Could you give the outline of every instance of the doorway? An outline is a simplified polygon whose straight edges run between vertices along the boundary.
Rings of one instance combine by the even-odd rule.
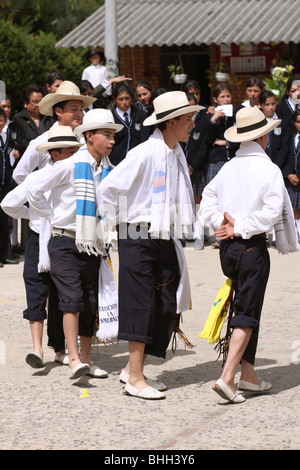
[[[160,53],[161,79],[161,86],[169,89],[170,90],[181,90],[181,84],[175,84],[173,80],[170,77],[168,66],[175,64],[179,65],[179,55],[184,71],[184,73],[188,75],[187,79],[191,79],[195,80],[199,83],[201,90],[201,95],[200,104],[210,104],[210,91],[209,82],[207,74],[207,70],[209,69],[209,47],[205,45],[200,46],[192,45],[190,46],[185,46],[179,47],[175,46],[169,47],[165,46],[161,48]]]

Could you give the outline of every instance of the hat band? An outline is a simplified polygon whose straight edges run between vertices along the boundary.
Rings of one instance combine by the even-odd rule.
[[[185,108],[188,108],[186,107],[190,105],[185,105],[183,106],[182,106],[175,108],[172,109],[161,113],[156,114],[156,119],[161,119],[178,110]]]
[[[57,137],[52,137],[48,139],[48,142],[56,142],[67,141],[74,142],[78,143],[78,141],[76,137],[70,136],[59,136]]]
[[[239,128],[237,128],[237,134],[241,134],[249,132],[260,128],[263,127],[269,123],[265,117],[263,120],[258,123],[257,123],[247,126]]]

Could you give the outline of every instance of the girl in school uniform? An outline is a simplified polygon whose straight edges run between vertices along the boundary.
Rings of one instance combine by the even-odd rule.
[[[120,83],[115,86],[113,94],[115,108],[112,110],[115,122],[124,126],[122,130],[116,135],[114,147],[110,155],[110,161],[115,166],[121,162],[125,157],[128,151],[147,139],[149,136],[149,131],[145,129],[142,124],[146,116],[142,113],[141,109],[134,104],[134,94],[130,87],[125,83]]]
[[[283,118],[288,121],[291,127],[294,127],[293,123],[292,116],[297,106],[300,105],[300,77],[296,76],[290,77],[287,82],[286,89],[281,101],[277,104],[276,112],[279,118]]]
[[[234,114],[236,114],[238,110],[242,109],[240,108],[251,106],[251,107],[260,105],[259,104],[259,97],[261,93],[264,89],[264,84],[262,80],[258,77],[252,77],[247,80],[246,85],[246,94],[248,99],[239,105],[235,108]]]
[[[285,178],[287,190],[289,194],[294,211],[295,222],[297,229],[299,238],[300,236],[300,109],[296,109],[292,115],[293,129],[290,140],[290,144],[288,158],[287,162],[283,170],[283,174]]]
[[[206,144],[208,152],[208,167],[206,177],[206,184],[210,182],[216,175],[225,162],[229,160],[234,156],[237,146],[227,141],[224,137],[224,132],[234,124],[234,117],[225,115],[224,110],[217,108],[226,105],[231,105],[232,95],[231,89],[225,84],[218,84],[213,91],[213,99],[216,107],[214,112],[211,116],[207,128],[207,133]]]
[[[274,129],[269,133],[269,137],[267,146],[265,150],[268,155],[274,163],[278,165],[281,171],[286,163],[289,150],[290,134],[290,130],[288,122],[283,118],[281,118],[281,123]],[[261,109],[265,116],[267,120],[279,119],[276,113],[276,97],[274,93],[268,90],[264,90],[260,95],[259,100]]]

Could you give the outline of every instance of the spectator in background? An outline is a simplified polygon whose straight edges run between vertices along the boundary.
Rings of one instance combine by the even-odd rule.
[[[134,94],[132,89],[125,83],[119,83],[114,87],[113,96],[115,105],[112,111],[116,124],[121,124],[123,127],[121,131],[116,134],[115,139],[115,144],[110,155],[110,159],[113,165],[116,165],[124,159],[128,151],[147,139],[149,135],[149,131],[145,130],[142,124],[146,116],[142,112],[139,107],[134,104]]]
[[[263,81],[258,77],[252,77],[247,80],[246,85],[246,94],[248,99],[239,105],[235,108],[235,113],[236,115],[237,111],[243,107],[251,106],[251,107],[260,105],[259,104],[259,97],[260,93],[264,90],[265,87]]]
[[[274,129],[269,133],[269,137],[267,146],[265,151],[269,156],[273,162],[277,164],[281,170],[282,170],[286,162],[289,150],[290,130],[288,122],[283,118],[281,118],[281,123]],[[266,90],[260,94],[259,101],[260,107],[265,116],[267,120],[278,119],[276,112],[276,97],[274,93],[270,91]]]
[[[287,161],[283,169],[283,173],[285,178],[287,190],[289,194],[294,212],[296,226],[299,238],[300,240],[300,170],[300,109],[296,109],[292,115],[292,119],[293,127],[290,138],[289,151]]]
[[[107,79],[107,69],[104,65],[105,61],[104,53],[95,49],[91,49],[93,50],[88,51],[86,55],[87,60],[90,62],[90,65],[84,69],[82,75],[81,80],[87,80],[91,83],[94,88],[101,84],[107,89],[110,85]]]
[[[153,90],[153,87],[150,81],[146,80],[141,80],[136,86],[136,93],[138,100],[139,103],[143,112],[147,113],[150,99],[151,99],[151,95]]]
[[[22,96],[22,101],[24,106],[23,110],[13,116],[13,121],[19,125],[24,143],[24,147],[27,148],[29,142],[50,128],[52,124],[40,113],[39,104],[42,99],[45,95],[45,90],[41,85],[30,84],[23,89]]]
[[[300,76],[294,76],[289,78],[286,85],[286,90],[283,96],[281,101],[277,104],[276,112],[279,118],[284,118],[289,124],[292,129],[294,128],[294,124],[292,118],[293,113],[300,104]]]
[[[54,93],[60,85],[65,79],[62,73],[58,72],[51,72],[48,77],[46,83],[46,87],[47,93]]]
[[[77,84],[78,87],[81,95],[93,97],[94,88],[92,84],[87,80],[80,80]],[[89,107],[82,111],[85,113],[92,109],[93,109],[94,105],[93,103],[89,105]]]
[[[0,107],[5,111],[7,120],[2,132],[6,135],[6,139],[14,149],[18,151],[18,154],[12,155],[11,161],[11,165],[15,168],[24,150],[23,143],[17,123],[10,120],[11,116],[12,103],[10,98],[7,94],[5,98],[0,104]],[[10,216],[8,223],[9,229],[8,251],[7,255],[8,259],[19,259],[19,253],[20,251],[18,239],[18,221]],[[12,187],[16,184],[12,181]]]
[[[15,143],[9,134],[3,131],[7,121],[6,113],[3,108],[0,108],[0,203],[4,198],[13,188],[13,181],[12,176],[14,163],[14,159],[19,157],[19,152],[14,147]],[[0,268],[5,264],[17,264],[18,260],[9,258],[8,252],[9,242],[9,218],[0,207]]]

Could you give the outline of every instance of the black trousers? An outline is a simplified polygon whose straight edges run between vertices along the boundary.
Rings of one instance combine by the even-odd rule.
[[[222,241],[220,245],[220,259],[223,272],[226,276],[234,281],[235,291],[235,296],[233,306],[233,316],[231,320],[230,327],[252,328],[252,334],[244,354],[243,358],[254,365],[257,346],[260,321],[265,292],[270,270],[270,260],[267,248],[265,237],[259,235],[247,240],[240,238],[235,238],[231,240]]]
[[[151,239],[146,236],[144,230],[141,238],[130,237],[130,233],[137,233],[136,227],[133,231],[132,226],[128,225],[128,237],[119,237],[119,339],[145,343],[145,353],[164,358],[173,332],[177,317],[176,293],[179,281],[179,271],[176,251],[172,240]]]
[[[58,305],[60,311],[74,313],[80,312],[79,317],[79,335],[89,337],[94,336],[96,315],[98,308],[98,291],[99,269],[101,260],[101,256],[89,255],[86,253],[79,253],[74,239],[63,236],[56,236],[50,238],[48,249],[50,260],[50,274],[57,291],[59,300]]]
[[[54,349],[56,352],[64,350],[65,346],[62,318],[62,313],[58,308],[58,295],[54,284],[48,272],[38,273],[39,251],[39,234],[31,230],[26,242],[23,275],[26,293],[27,307],[22,316],[29,321],[39,321],[47,319],[48,346]],[[47,303],[48,298],[48,313],[46,309]]]

